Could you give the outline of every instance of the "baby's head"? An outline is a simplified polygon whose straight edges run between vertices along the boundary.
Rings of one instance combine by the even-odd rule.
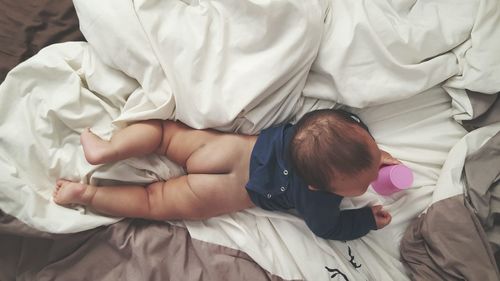
[[[374,140],[361,123],[345,111],[326,109],[307,113],[296,125],[296,129],[289,146],[292,164],[311,189],[323,190],[343,196],[358,196],[366,192],[369,184],[377,178],[380,162],[380,151]]]

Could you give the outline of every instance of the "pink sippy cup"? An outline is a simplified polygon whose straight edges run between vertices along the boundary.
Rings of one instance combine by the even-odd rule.
[[[383,195],[389,195],[396,192],[410,188],[413,182],[413,174],[411,170],[406,166],[402,164],[394,165],[383,166],[379,171],[378,178],[374,181],[371,184],[373,188],[378,194]]]

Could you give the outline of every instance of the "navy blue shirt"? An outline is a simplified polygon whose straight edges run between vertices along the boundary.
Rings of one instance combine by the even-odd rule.
[[[259,136],[253,149],[250,162],[250,176],[246,188],[253,203],[266,210],[286,210],[295,208],[302,217],[313,233],[322,238],[337,240],[352,240],[363,236],[371,230],[377,228],[371,209],[367,207],[359,209],[345,210],[340,211],[339,206],[344,197],[321,190],[314,191],[310,190],[304,180],[294,171],[289,158],[288,146],[295,130],[294,125],[288,124],[263,130]]]

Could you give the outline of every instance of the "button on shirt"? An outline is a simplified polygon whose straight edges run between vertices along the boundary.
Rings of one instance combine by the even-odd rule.
[[[290,163],[288,147],[295,130],[295,126],[288,124],[279,126],[263,130],[259,136],[253,149],[250,162],[250,176],[246,187],[252,201],[258,206],[267,210],[285,210],[295,208],[303,218],[310,229],[318,236],[326,239],[341,240],[351,240],[363,236],[377,227],[370,207],[365,208],[340,211],[339,206],[343,197],[326,191],[311,191],[305,182],[293,169]]]

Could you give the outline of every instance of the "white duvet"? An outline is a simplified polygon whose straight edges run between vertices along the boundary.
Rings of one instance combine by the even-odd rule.
[[[255,209],[198,222],[182,222],[194,238],[241,249],[267,270],[286,279],[342,280],[344,274],[349,280],[408,280],[398,256],[399,241],[407,225],[433,202],[463,192],[460,177],[464,159],[500,128],[492,126],[468,135],[454,119],[468,119],[473,113],[464,88],[491,94],[500,89],[500,35],[499,4],[496,0],[470,1],[350,1],[346,0],[318,1],[256,1],[162,1],[158,0],[126,1],[75,0],[82,31],[89,42],[57,44],[49,47],[11,71],[0,87],[0,208],[36,228],[59,233],[79,231],[114,222],[120,219],[100,216],[81,208],[64,208],[50,201],[55,179],[60,177],[98,184],[119,181],[144,183],[181,174],[182,170],[163,157],[153,156],[126,160],[111,165],[93,166],[85,162],[79,141],[79,134],[86,126],[108,138],[115,129],[131,121],[152,118],[176,119],[196,128],[214,127],[221,130],[254,133],[273,124],[298,118],[307,111],[333,106],[340,103],[355,107],[370,128],[380,146],[405,162],[416,174],[412,190],[382,198],[370,191],[361,197],[343,200],[343,207],[352,208],[382,202],[394,217],[390,226],[354,241],[345,242],[327,241],[314,237],[301,220],[292,214]]]

